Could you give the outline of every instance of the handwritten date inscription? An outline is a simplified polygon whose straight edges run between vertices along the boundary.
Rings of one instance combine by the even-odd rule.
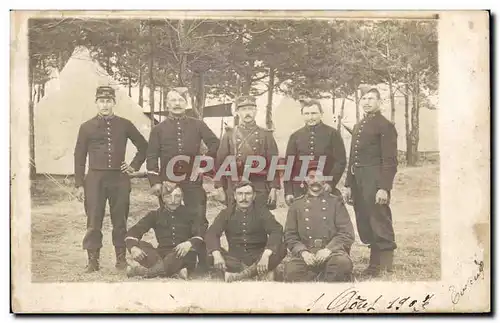
[[[338,294],[330,301],[326,300],[325,293],[321,294],[307,309],[307,313],[313,309],[323,305],[319,305],[320,303],[327,304],[324,308],[328,311],[338,311],[341,313],[346,311],[369,312],[380,310],[401,310],[410,309],[415,312],[425,310],[427,305],[429,305],[429,301],[433,298],[434,294],[428,294],[423,298],[417,298],[409,296],[399,297],[385,297],[381,295],[371,299],[360,294],[359,290],[351,287]]]

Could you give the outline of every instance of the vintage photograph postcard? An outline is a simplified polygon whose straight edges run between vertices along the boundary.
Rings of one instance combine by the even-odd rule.
[[[13,313],[290,313],[367,314],[486,313],[491,312],[490,173],[490,15],[485,11],[11,11],[10,131],[11,137],[11,308]]]

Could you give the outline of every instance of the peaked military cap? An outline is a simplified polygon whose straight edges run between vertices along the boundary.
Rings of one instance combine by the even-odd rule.
[[[253,96],[240,96],[242,97],[238,97],[235,101],[235,108],[237,109],[241,107],[248,106],[252,106],[256,107],[256,98]]]
[[[110,86],[99,86],[96,91],[96,99],[103,98],[110,98],[115,99],[115,90]]]

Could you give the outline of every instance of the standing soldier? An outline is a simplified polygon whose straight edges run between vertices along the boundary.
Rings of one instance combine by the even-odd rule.
[[[112,109],[116,105],[114,88],[107,86],[99,86],[96,91],[97,116],[83,123],[80,127],[74,153],[75,161],[75,184],[77,188],[77,195],[80,200],[84,199],[85,211],[87,215],[87,230],[83,240],[83,248],[87,250],[88,256],[87,272],[93,272],[99,270],[99,264],[100,250],[102,246],[102,226],[105,213],[106,201],[109,201],[111,221],[113,226],[112,239],[116,254],[116,269],[126,269],[126,256],[125,239],[129,209],[131,185],[129,175],[139,169],[146,159],[147,141],[130,121],[114,114]],[[129,166],[124,162],[127,140],[130,139],[137,149],[137,153]],[[89,156],[89,170],[84,179],[87,155]]]
[[[173,171],[177,177],[186,174],[185,179],[177,183],[183,191],[185,206],[198,216],[198,225],[202,227],[208,224],[206,217],[206,211],[207,197],[202,185],[202,177],[191,180],[191,171],[195,156],[199,155],[202,140],[208,148],[206,155],[215,158],[219,144],[219,140],[209,127],[201,120],[186,116],[188,93],[188,88],[173,88],[167,95],[167,108],[169,115],[165,120],[153,128],[150,135],[146,163],[149,180],[155,195],[161,196],[162,183],[166,181],[170,182],[174,181],[166,173],[168,164],[171,159],[179,155],[184,155],[190,158],[189,162],[181,161],[175,163]],[[206,258],[204,253],[199,253],[199,264],[202,269],[206,269]]]
[[[341,195],[336,186],[342,176],[346,166],[346,153],[344,143],[341,136],[337,130],[327,125],[322,122],[323,110],[319,101],[315,100],[302,100],[301,113],[305,122],[305,126],[293,133],[290,137],[287,145],[286,156],[295,156],[294,166],[291,179],[284,182],[285,199],[288,205],[292,204],[293,199],[304,194],[306,190],[302,181],[292,181],[292,179],[300,173],[301,165],[300,156],[309,156],[314,157],[314,161],[318,161],[320,156],[326,156],[326,161],[324,167],[324,173],[333,179],[325,184],[326,190],[336,195]]]
[[[283,241],[283,227],[275,219],[272,213],[263,204],[259,205],[255,203],[256,192],[252,183],[248,181],[241,181],[234,184],[234,194],[235,204],[228,207],[220,212],[206,233],[207,253],[213,257],[213,263],[215,268],[224,272],[226,281],[230,282],[253,277],[257,275],[263,276],[269,272],[273,276],[273,271],[287,254]],[[222,232],[226,235],[229,247],[228,251],[221,248],[220,239]]]
[[[369,245],[370,251],[370,260],[368,268],[363,272],[364,276],[377,276],[383,271],[392,272],[393,253],[396,248],[395,237],[392,222],[391,210],[389,206],[390,194],[397,169],[397,133],[394,125],[383,116],[380,111],[381,96],[378,90],[374,88],[367,91],[361,98],[360,104],[365,112],[364,118],[354,127],[346,183],[346,198],[354,207],[357,225],[361,241]]]
[[[316,170],[313,162],[308,171],[307,182],[307,190],[306,194],[296,199],[289,208],[285,228],[285,242],[288,248],[293,253],[290,261],[285,263],[284,272],[285,281],[309,281],[318,280],[331,282],[352,280],[352,272],[353,266],[349,255],[351,247],[354,241],[354,231],[352,223],[341,196],[335,196],[325,191],[325,184],[322,173]]]
[[[260,156],[265,158],[266,162],[266,168],[262,171],[258,173],[253,173],[246,179],[252,182],[256,192],[255,204],[260,205],[266,205],[270,209],[276,208],[277,191],[280,187],[279,177],[277,174],[274,179],[270,181],[267,178],[267,169],[273,156],[278,156],[278,148],[271,130],[265,129],[257,125],[255,119],[257,111],[256,99],[252,96],[243,96],[236,99],[235,104],[235,110],[238,115],[240,122],[234,129],[227,129],[226,133],[222,137],[215,164],[218,170],[227,156],[235,156],[238,173],[241,176],[246,165],[249,167],[253,165],[247,165],[249,156]],[[218,190],[218,196],[224,196],[228,206],[234,205],[234,191],[232,187],[234,184],[230,177],[223,177],[222,179],[215,182],[215,186]]]

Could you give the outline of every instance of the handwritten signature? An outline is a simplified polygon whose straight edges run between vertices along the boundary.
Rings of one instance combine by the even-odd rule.
[[[452,303],[457,304],[464,295],[469,288],[474,285],[477,280],[482,276],[483,280],[484,278],[484,263],[485,262],[481,261],[474,260],[474,262],[478,267],[477,271],[473,276],[469,277],[466,283],[459,289],[453,285],[449,287],[450,294]]]
[[[324,308],[328,311],[333,311],[337,310],[341,313],[347,311],[364,311],[368,312],[375,311],[377,307],[382,308],[397,310],[405,308],[409,308],[416,312],[421,310],[425,310],[427,305],[429,305],[429,301],[433,298],[434,294],[427,294],[424,299],[420,299],[410,296],[391,298],[385,300],[383,295],[370,299],[361,295],[359,291],[353,287],[350,287],[334,297]],[[307,312],[311,311],[314,308],[325,298],[325,293],[323,293],[307,308]]]

